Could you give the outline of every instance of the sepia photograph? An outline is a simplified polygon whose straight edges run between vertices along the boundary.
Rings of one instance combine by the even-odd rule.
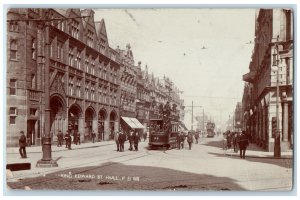
[[[148,192],[197,192],[201,194],[208,192],[290,192],[294,189],[295,168],[294,103],[295,60],[294,55],[294,27],[295,7],[291,5],[280,6],[218,7],[165,7],[151,6],[138,8],[129,6],[120,8],[74,6],[70,5],[63,7],[56,5],[49,7],[8,5],[4,11],[4,47],[6,87],[4,102],[5,106],[4,163],[6,170],[4,188],[10,196],[20,191],[24,194],[36,191],[84,191],[107,192],[113,191]]]

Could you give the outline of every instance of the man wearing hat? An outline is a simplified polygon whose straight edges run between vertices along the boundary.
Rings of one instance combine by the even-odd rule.
[[[245,159],[245,153],[247,148],[249,144],[248,138],[246,137],[245,132],[246,131],[242,131],[241,135],[239,137],[238,142],[240,150],[240,158]]]
[[[19,148],[20,146],[19,151],[19,152],[22,158],[27,158],[26,151],[26,138],[23,131],[20,132],[21,136],[19,138]]]
[[[124,152],[124,145],[126,138],[125,134],[124,133],[120,131],[119,133],[118,142],[119,140],[120,150],[119,148],[120,152]]]

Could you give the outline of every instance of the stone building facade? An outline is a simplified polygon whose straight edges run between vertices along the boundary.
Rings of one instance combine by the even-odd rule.
[[[278,113],[281,144],[281,150],[285,151],[293,147],[293,142],[293,55],[293,13],[291,9],[260,9],[257,13],[256,18],[255,37],[254,48],[252,56],[252,60],[249,65],[249,72],[243,76],[243,80],[247,82],[244,89],[243,101],[244,119],[244,127],[247,133],[251,136],[251,140],[267,150],[268,151],[274,151],[274,139],[275,135],[274,130],[274,123],[276,123],[276,97],[279,97]],[[278,72],[279,94],[276,93],[277,72],[271,69],[278,66]]]
[[[90,141],[92,132],[96,132],[98,140],[110,140],[114,132],[123,129],[122,125],[123,119],[131,118],[140,130],[147,128],[150,118],[158,112],[160,105],[170,101],[176,104],[177,111],[181,110],[181,117],[184,118],[183,101],[179,97],[178,90],[168,78],[160,79],[149,74],[147,66],[144,71],[139,63],[137,67],[134,63],[133,51],[128,43],[125,50],[110,48],[104,20],[95,21],[93,9],[49,9],[9,9],[7,13],[7,101],[6,105],[7,119],[6,134],[7,146],[18,146],[19,131],[24,131],[30,145],[40,145],[45,133],[45,103],[49,98],[50,106],[50,134],[53,142],[57,141],[57,131],[76,133],[80,133],[81,141],[86,142]],[[49,76],[49,85],[46,91],[45,75]],[[44,94],[49,90],[49,96]],[[49,72],[44,71],[49,68]]]
[[[45,63],[49,62],[50,89],[50,113],[51,138],[56,141],[56,135],[59,130],[64,132],[68,131],[81,133],[81,141],[89,140],[92,131],[99,133],[100,139],[109,139],[109,135],[115,130],[119,130],[119,106],[120,86],[119,82],[120,70],[120,64],[118,60],[118,52],[109,47],[104,20],[94,23],[94,11],[90,9],[85,10],[75,9],[10,9],[7,14],[7,53],[7,111],[8,115],[7,126],[7,146],[14,146],[18,145],[17,139],[19,131],[23,130],[31,144],[39,145],[44,134],[45,94]],[[45,35],[45,21],[41,20],[46,18],[49,23],[49,34]],[[45,55],[45,43],[49,39],[49,55]]]

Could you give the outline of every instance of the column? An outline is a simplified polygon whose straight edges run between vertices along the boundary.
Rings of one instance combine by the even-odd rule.
[[[283,113],[282,128],[282,135],[283,133],[282,138],[283,142],[288,142],[288,102],[283,102]]]
[[[84,118],[83,117],[79,117],[78,122],[78,130],[80,134],[80,140],[81,142],[84,141],[85,128],[84,127]]]
[[[104,122],[104,140],[108,140],[109,139],[109,135],[110,134],[109,130],[110,132],[109,127],[109,118],[107,118]]]

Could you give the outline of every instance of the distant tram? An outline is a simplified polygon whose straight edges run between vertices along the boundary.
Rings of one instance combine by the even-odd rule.
[[[177,137],[179,133],[178,131],[179,123],[179,116],[176,111],[176,106],[171,109],[171,108],[168,101],[164,108],[161,104],[159,108],[159,113],[157,114],[155,118],[150,119],[150,124],[149,131],[150,133],[149,138],[149,142],[148,144],[150,149],[153,148],[157,148],[161,147],[169,149],[176,148],[177,146]]]
[[[215,123],[211,122],[207,122],[206,128],[207,130],[207,137],[214,137],[215,135],[214,129],[215,127]]]

